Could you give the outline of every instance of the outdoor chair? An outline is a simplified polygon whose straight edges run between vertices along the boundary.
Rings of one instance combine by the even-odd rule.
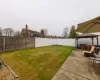
[[[96,71],[98,71],[100,63],[100,50],[98,51],[95,53],[94,52],[94,57],[90,56],[92,57],[89,57],[89,63],[92,63],[93,67],[95,67]]]
[[[92,57],[90,53],[89,62],[92,62],[93,64],[95,59],[100,57],[100,51],[99,50],[93,53],[94,57],[93,55]]]
[[[83,55],[87,57],[95,57],[93,53],[95,52],[95,46],[92,46],[90,51],[83,51]]]
[[[94,61],[94,66],[97,72],[99,72],[100,66],[100,56],[98,59],[97,57]]]
[[[90,51],[91,49],[91,45],[86,45],[86,51]]]

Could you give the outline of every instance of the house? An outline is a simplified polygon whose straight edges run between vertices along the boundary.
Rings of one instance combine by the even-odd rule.
[[[43,37],[43,34],[40,33],[36,31],[31,30],[27,30],[27,33],[26,30],[27,29],[22,29],[21,34],[21,35],[25,37],[25,34],[27,34],[28,37]]]

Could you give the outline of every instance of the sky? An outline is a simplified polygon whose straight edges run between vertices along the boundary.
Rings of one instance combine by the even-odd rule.
[[[77,27],[77,23],[78,24],[91,19],[96,17],[100,15],[100,0],[0,0],[0,27],[4,28],[8,28],[8,27],[12,28],[16,31],[20,30],[25,27],[26,24],[28,24],[29,29],[36,30],[34,31],[39,31],[43,28],[49,29],[48,30],[49,34],[61,36],[59,35],[62,35],[63,29],[66,27],[70,28],[73,24],[74,25]]]

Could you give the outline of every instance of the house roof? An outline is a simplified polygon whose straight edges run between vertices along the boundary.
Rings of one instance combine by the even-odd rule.
[[[27,30],[30,31],[28,32],[40,34],[39,32],[31,30]]]
[[[42,34],[37,31],[29,30],[27,31],[35,34]],[[24,29],[23,29],[24,31],[26,30]]]

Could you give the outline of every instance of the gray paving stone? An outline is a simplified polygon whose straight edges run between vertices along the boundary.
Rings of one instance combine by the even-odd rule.
[[[74,50],[72,53],[64,63],[62,66],[55,75],[52,79],[53,80],[100,80],[100,73],[97,74],[93,66],[91,65],[89,65],[89,59],[88,58],[83,56],[82,51],[78,50]]]
[[[59,70],[57,74],[56,74],[52,80],[90,80],[88,79],[75,74],[68,72],[67,72],[63,70]]]

